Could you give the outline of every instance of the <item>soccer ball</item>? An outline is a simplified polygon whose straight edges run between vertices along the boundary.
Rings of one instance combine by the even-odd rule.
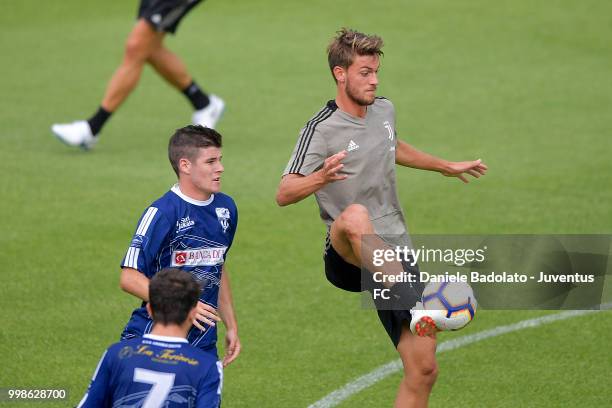
[[[422,295],[422,299],[423,309],[430,310],[442,311],[445,316],[440,322],[436,321],[438,328],[442,330],[458,330],[466,326],[474,317],[477,306],[477,303],[470,285],[464,282],[429,282],[425,288]]]

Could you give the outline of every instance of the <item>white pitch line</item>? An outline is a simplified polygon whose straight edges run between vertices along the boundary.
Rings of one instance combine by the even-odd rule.
[[[490,338],[495,337],[512,332],[530,328],[534,328],[542,325],[591,313],[597,312],[600,310],[572,310],[521,321],[516,323],[504,326],[500,326],[470,335],[464,336],[440,343],[437,348],[437,353],[453,350],[474,343]],[[386,377],[403,369],[401,359],[397,359],[381,366],[334,391],[318,401],[310,405],[308,408],[329,408],[337,406],[341,402],[380,381]],[[602,304],[600,309],[608,309],[612,307],[612,303]]]

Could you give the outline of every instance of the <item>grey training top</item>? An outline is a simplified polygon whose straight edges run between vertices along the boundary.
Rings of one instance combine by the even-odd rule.
[[[335,101],[331,101],[309,121],[301,131],[300,136],[287,166],[283,174],[300,174],[306,176],[322,168],[325,159],[343,150],[347,151],[348,155],[342,162],[344,166],[341,173],[348,175],[347,179],[328,184],[315,193],[320,210],[320,216],[329,227],[345,208],[352,204],[361,204],[367,208],[376,233],[380,235],[394,235],[407,234],[403,214],[397,195],[395,169],[395,150],[397,143],[395,132],[395,111],[392,103],[385,98],[377,97],[374,103],[368,107],[365,118],[355,117],[338,109]]]

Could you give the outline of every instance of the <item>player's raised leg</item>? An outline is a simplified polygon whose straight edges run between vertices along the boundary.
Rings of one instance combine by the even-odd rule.
[[[69,145],[81,147],[85,149],[93,147],[97,140],[97,136],[105,123],[111,115],[125,100],[136,86],[140,78],[144,65],[153,51],[161,46],[165,33],[155,31],[152,26],[143,19],[139,19],[130,33],[126,42],[124,54],[122,62],[113,75],[108,84],[101,104],[97,111],[86,121],[82,120],[67,124],[56,124],[52,126],[52,131],[60,140]]]
[[[376,266],[372,263],[374,250],[391,249],[389,245],[376,234],[367,210],[363,205],[353,204],[348,206],[332,224],[330,230],[330,241],[335,251],[347,262],[359,268],[363,267],[371,272],[381,272],[386,276],[393,275],[398,278],[404,271],[404,265],[397,260],[386,262],[381,266]],[[410,330],[419,336],[429,336],[434,338],[442,325],[435,323],[444,317],[440,311],[434,310],[423,310],[421,303],[421,293],[410,284],[390,282],[401,282],[396,279],[389,279],[382,284],[390,289],[396,300],[395,306],[411,312],[412,318]]]
[[[400,384],[395,403],[395,408],[414,408],[427,407],[428,399],[437,377],[438,369],[435,357],[436,343],[435,338],[427,337],[422,337],[412,334],[406,325],[403,328],[397,349],[400,355],[403,364],[404,372],[404,376]]]
[[[338,254],[347,262],[358,267],[363,267],[371,271],[379,270],[386,275],[400,275],[403,271],[403,266],[399,261],[395,261],[386,262],[382,267],[376,267],[373,263],[373,251],[377,249],[390,249],[389,245],[377,235],[371,222],[367,208],[360,204],[353,204],[348,206],[332,224],[330,228],[330,240],[332,245]]]
[[[357,204],[353,204],[348,206],[332,224],[330,230],[330,236],[331,244],[339,255],[347,262],[361,268],[362,260],[362,236],[376,234],[369,218],[368,210],[363,205]]]
[[[204,93],[188,72],[186,67],[182,60],[174,53],[162,45],[151,54],[148,61],[155,70],[161,76],[170,84],[180,91],[188,98],[194,109],[194,113],[192,119],[192,123],[202,125],[210,128],[214,128],[221,117],[223,113],[225,105],[224,101],[216,95]]]
[[[359,268],[363,267],[372,273],[378,271],[387,276],[392,275],[399,277],[402,273],[404,268],[401,262],[394,260],[378,267],[373,264],[373,252],[378,249],[390,249],[390,246],[377,235],[370,219],[368,210],[363,205],[353,204],[348,206],[332,224],[330,228],[330,242],[336,252],[347,262]],[[407,293],[407,297],[413,298],[409,308],[413,306],[420,298],[419,294],[414,291]],[[394,286],[391,282],[396,282],[398,279],[387,279],[383,285],[390,288]]]

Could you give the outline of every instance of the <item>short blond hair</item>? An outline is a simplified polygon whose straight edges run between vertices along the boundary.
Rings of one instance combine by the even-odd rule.
[[[370,55],[381,56],[385,54],[381,50],[384,44],[382,38],[376,35],[368,35],[351,29],[342,27],[337,33],[330,43],[327,48],[329,66],[335,81],[336,80],[333,71],[334,67],[339,66],[346,69],[353,63],[355,56]]]

